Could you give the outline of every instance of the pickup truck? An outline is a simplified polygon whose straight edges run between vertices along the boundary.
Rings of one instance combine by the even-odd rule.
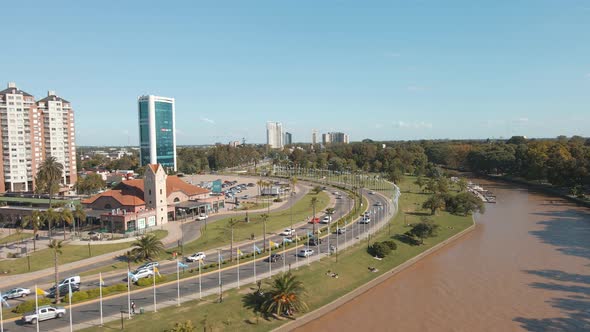
[[[66,308],[60,307],[47,305],[39,307],[36,311],[26,313],[22,318],[23,322],[35,325],[37,322],[52,319],[59,318],[63,317],[66,313]]]

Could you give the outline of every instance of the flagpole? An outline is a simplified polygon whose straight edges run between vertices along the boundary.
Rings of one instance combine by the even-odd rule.
[[[237,285],[238,290],[240,287],[240,254],[239,247],[237,250],[237,281],[238,279]]]
[[[128,286],[128,319],[131,319],[131,305],[130,292],[130,288],[131,282],[130,284],[131,278],[131,277],[129,269],[128,270],[127,280]]]
[[[38,291],[37,284],[35,284],[35,311],[37,314],[38,316]],[[36,325],[36,331],[39,332],[39,321],[37,318]]]
[[[72,310],[72,304],[71,299],[72,301],[72,295],[71,284],[68,284],[69,288],[69,294],[68,292],[69,302],[69,310],[70,328],[70,332],[73,332],[73,327]]]
[[[220,249],[216,249],[218,250],[218,270],[219,294],[221,297],[221,253],[220,255],[221,251]]]
[[[299,238],[296,232],[295,231],[295,236],[296,244],[295,248],[299,247],[298,246],[298,240]],[[296,270],[298,270],[298,254],[299,253],[295,252],[296,258]]]
[[[286,262],[286,243],[283,239],[283,273],[287,272],[286,271],[286,265],[285,260]]]
[[[103,326],[103,311],[102,294],[102,287],[103,281],[102,276],[100,271],[99,274],[99,291],[100,315],[100,326]]]
[[[254,253],[253,265],[254,270],[253,268],[254,274],[254,282],[257,283],[256,268],[256,247],[254,243],[254,251],[253,249]]]
[[[269,242],[269,259],[268,257],[269,263],[269,278],[273,277],[272,276],[272,258],[271,260],[272,252],[272,246]],[[270,242],[272,242],[271,240]]]
[[[201,264],[202,260],[200,260],[198,261],[199,275],[199,298],[201,301],[202,297],[202,292],[201,275]]]
[[[156,272],[160,273],[159,272],[157,269],[158,268],[154,266],[153,271],[154,269],[153,278],[153,290],[154,308],[154,312],[157,312],[157,306],[156,289]]]
[[[0,332],[4,332],[3,321],[3,310],[4,300],[3,300],[1,292],[0,293]]]
[[[177,306],[180,306],[180,291],[179,274],[179,263],[178,259],[176,259],[177,275]]]

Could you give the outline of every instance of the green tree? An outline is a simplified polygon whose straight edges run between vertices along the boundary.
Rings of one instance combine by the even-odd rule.
[[[484,213],[485,211],[485,206],[482,200],[470,193],[466,192],[462,192],[454,196],[448,196],[445,200],[445,207],[448,212],[455,214],[463,215],[467,215],[471,214],[475,212]]]
[[[415,182],[415,183],[419,188],[422,192],[423,191],[423,187],[427,184],[426,183],[422,177],[423,176],[418,176]]]
[[[73,212],[69,209],[65,208],[58,212],[58,216],[60,220],[61,220],[63,224],[64,236],[64,240],[66,240],[66,225],[70,225],[73,223],[74,219]]]
[[[44,221],[44,222],[48,224],[49,234],[49,241],[51,242],[52,237],[53,225],[53,224],[57,223],[60,219],[60,217],[59,212],[50,207],[49,209],[42,213],[42,217]]]
[[[167,331],[170,332],[192,332],[196,331],[196,329],[191,320],[187,320],[187,321],[180,323],[182,322],[176,322],[173,328]]]
[[[289,272],[287,273],[282,273],[273,279],[272,283],[272,287],[262,305],[262,311],[268,315],[274,314],[279,315],[287,310],[290,311],[304,312],[309,308],[303,299],[306,293],[303,283],[295,276]]]
[[[23,222],[23,227],[26,227],[30,225],[33,230],[33,235],[34,251],[36,251],[36,238],[39,231],[43,226],[45,223],[45,221],[43,217],[43,213],[38,210],[34,210],[31,215],[27,216],[24,217]]]
[[[106,183],[99,174],[90,174],[83,178],[79,178],[75,186],[76,191],[80,194],[88,195],[97,193],[100,190],[106,188]]]
[[[154,258],[158,256],[164,252],[164,245],[155,235],[150,233],[142,236],[135,242],[133,243],[131,252],[137,259],[142,260],[149,260]]]
[[[60,290],[58,286],[59,278],[59,272],[58,255],[62,255],[62,247],[63,249],[62,242],[64,241],[52,239],[48,247],[52,251],[54,259],[54,278],[56,290],[56,295],[55,299],[58,304],[61,302],[60,294]]]
[[[74,220],[74,222],[78,221],[77,222],[79,229],[81,226],[81,222],[86,219],[86,214],[84,209],[81,204],[76,204],[73,212]],[[74,228],[76,225],[77,224],[74,224]]]
[[[425,238],[436,236],[436,231],[438,227],[439,226],[431,222],[421,222],[417,224],[407,233],[410,235],[416,237],[420,239],[420,244],[423,244]]]
[[[459,180],[457,182],[457,186],[459,187],[459,191],[463,192],[467,190],[468,186],[468,183],[466,179],[464,178],[459,178]]]
[[[445,207],[445,202],[444,197],[440,194],[433,194],[423,203],[422,208],[431,210],[431,215],[435,215],[436,211]]]

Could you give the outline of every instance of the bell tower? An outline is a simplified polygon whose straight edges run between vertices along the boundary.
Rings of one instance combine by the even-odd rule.
[[[163,168],[160,164],[147,164],[144,176],[144,198],[147,208],[156,210],[156,223],[160,225],[166,224],[168,222],[167,213],[167,202],[166,181],[167,175]]]

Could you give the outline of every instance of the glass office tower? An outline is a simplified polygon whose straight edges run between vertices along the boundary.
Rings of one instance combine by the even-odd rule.
[[[138,97],[138,109],[140,144],[140,162],[142,166],[149,164],[160,164],[166,169],[177,171],[176,150],[175,123],[175,100],[172,98],[149,95]]]

